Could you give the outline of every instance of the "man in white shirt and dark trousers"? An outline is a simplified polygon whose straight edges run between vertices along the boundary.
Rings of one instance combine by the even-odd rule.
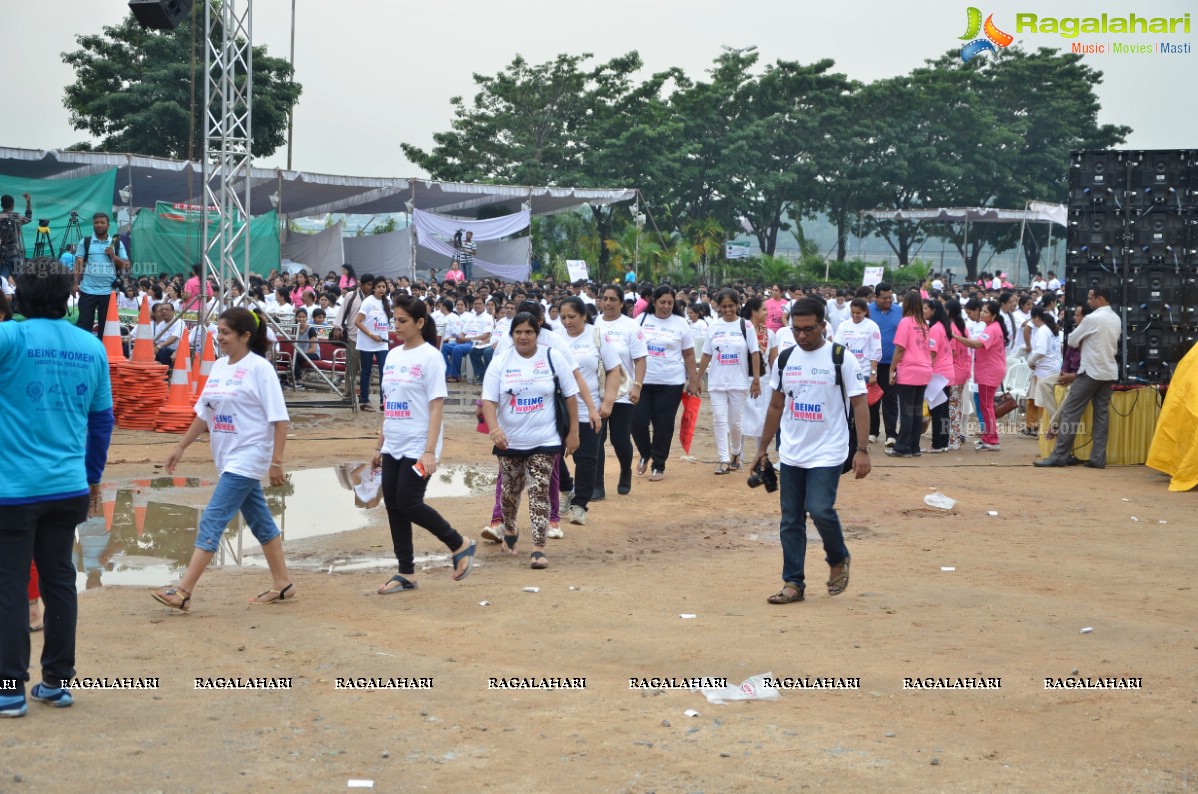
[[[1052,453],[1043,460],[1033,462],[1036,467],[1053,467],[1073,465],[1080,462],[1072,453],[1078,426],[1087,404],[1093,402],[1092,448],[1089,460],[1084,462],[1085,467],[1105,469],[1109,424],[1109,407],[1113,383],[1118,379],[1118,368],[1115,357],[1123,323],[1110,307],[1111,293],[1109,287],[1099,286],[1089,290],[1088,302],[1093,311],[1067,336],[1068,345],[1082,350],[1079,372],[1061,409],[1058,436]]]
[[[371,274],[363,274],[359,277],[357,288],[349,291],[340,302],[338,312],[334,319],[334,327],[333,334],[345,343],[347,352],[346,359],[346,384],[353,384],[358,380],[359,360],[356,347],[357,343],[358,331],[355,321],[363,302],[373,291],[375,278]]]
[[[835,505],[838,485],[849,450],[850,439],[846,403],[850,403],[859,445],[853,454],[852,465],[856,480],[868,476],[871,466],[866,440],[869,428],[867,385],[855,356],[845,350],[838,385],[834,360],[834,345],[824,337],[824,302],[810,298],[796,300],[790,311],[790,323],[797,345],[787,351],[785,363],[780,357],[769,382],[772,394],[755,460],[754,472],[767,465],[768,447],[780,429],[779,454],[781,465],[779,478],[781,507],[780,537],[783,553],[782,590],[766,599],[773,605],[805,600],[806,515],[811,518],[822,539],[827,563],[831,566],[827,587],[828,595],[839,595],[848,587],[850,558]]]

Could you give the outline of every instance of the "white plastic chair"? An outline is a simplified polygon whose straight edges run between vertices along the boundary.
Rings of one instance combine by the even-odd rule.
[[[1026,400],[1032,374],[1031,370],[1025,362],[1020,361],[1008,368],[1004,382],[1007,391],[1018,401],[1022,403]]]

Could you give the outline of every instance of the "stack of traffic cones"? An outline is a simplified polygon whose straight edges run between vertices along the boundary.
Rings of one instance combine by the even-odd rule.
[[[159,432],[182,433],[186,431],[195,417],[193,406],[197,398],[193,393],[189,375],[189,342],[188,333],[185,327],[178,344],[174,366],[172,370],[166,405],[159,411],[155,420],[155,430]]]
[[[132,360],[119,365],[111,363],[114,409],[118,426],[124,429],[154,430],[156,416],[165,401],[167,391],[166,374],[169,368],[155,361],[152,331],[150,323],[148,298],[144,298],[140,310]]]

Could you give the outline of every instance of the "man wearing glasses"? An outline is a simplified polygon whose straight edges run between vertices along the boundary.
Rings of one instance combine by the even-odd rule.
[[[805,600],[806,518],[808,514],[822,538],[826,561],[831,568],[826,590],[830,596],[842,594],[848,586],[850,557],[835,506],[837,490],[850,439],[846,399],[850,402],[858,439],[865,439],[868,428],[867,384],[854,354],[845,354],[839,370],[843,387],[837,383],[832,344],[824,336],[825,306],[819,299],[797,299],[790,311],[790,322],[797,344],[771,374],[771,400],[756,455],[754,472],[769,464],[767,456],[770,440],[781,429],[779,492],[781,504],[780,539],[783,552],[782,590],[766,599],[772,604],[785,604]],[[864,478],[872,470],[867,443],[856,448],[852,465],[856,480]]]

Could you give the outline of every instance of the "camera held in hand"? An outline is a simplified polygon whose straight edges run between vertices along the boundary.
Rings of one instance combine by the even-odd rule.
[[[767,455],[753,470],[748,479],[748,484],[752,489],[764,485],[767,493],[772,493],[778,490],[778,477],[777,473],[770,462]]]

